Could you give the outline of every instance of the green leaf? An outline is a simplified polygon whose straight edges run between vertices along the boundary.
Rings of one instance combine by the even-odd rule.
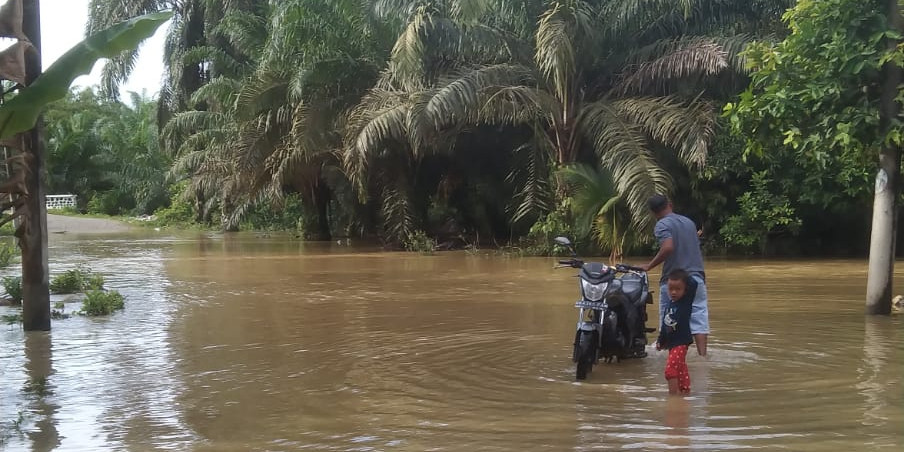
[[[112,58],[127,50],[134,49],[144,40],[151,36],[164,23],[172,17],[172,12],[160,12],[137,17],[120,23],[97,33],[77,44],[56,61],[29,86],[21,90],[19,94],[0,107],[0,140],[32,128],[43,109],[47,104],[65,97],[71,84],[78,76],[90,73],[96,61],[102,58]]]

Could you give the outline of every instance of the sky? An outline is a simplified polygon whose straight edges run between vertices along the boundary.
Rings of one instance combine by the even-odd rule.
[[[87,21],[89,0],[41,0],[42,54],[42,64],[46,68],[73,46],[84,38]],[[168,24],[163,24],[153,37],[145,41],[140,48],[139,58],[136,67],[127,83],[121,89],[121,93],[146,91],[149,96],[155,96],[159,92],[163,71],[163,48],[165,34]],[[98,63],[90,75],[79,77],[73,85],[82,86],[97,85],[100,81],[102,63]],[[0,5],[6,2],[0,0]]]

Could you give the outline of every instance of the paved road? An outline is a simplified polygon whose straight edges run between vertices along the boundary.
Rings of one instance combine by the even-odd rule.
[[[131,230],[132,226],[119,221],[104,219],[66,216],[47,214],[47,225],[49,234],[58,233],[89,234],[87,233],[110,233],[123,232]]]

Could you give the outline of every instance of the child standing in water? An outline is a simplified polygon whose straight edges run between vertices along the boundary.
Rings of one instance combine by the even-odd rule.
[[[667,284],[669,299],[661,320],[660,333],[656,346],[657,350],[668,349],[669,353],[665,371],[665,377],[668,383],[670,394],[686,394],[690,392],[690,379],[685,359],[688,347],[694,341],[690,329],[690,319],[692,306],[698,284],[683,270],[676,270],[668,275]]]

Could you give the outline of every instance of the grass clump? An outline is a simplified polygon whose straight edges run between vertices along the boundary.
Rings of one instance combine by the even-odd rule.
[[[124,308],[124,298],[118,291],[112,291],[106,292],[98,290],[91,290],[86,293],[86,298],[82,305],[81,314],[89,316],[96,316],[109,315],[116,311]]]
[[[9,300],[15,305],[20,305],[22,302],[22,279],[18,276],[7,276],[2,279],[2,284]]]
[[[54,277],[50,284],[50,292],[56,294],[67,294],[76,293],[88,290],[103,290],[104,278],[102,275],[93,273],[88,268],[79,266]]]

